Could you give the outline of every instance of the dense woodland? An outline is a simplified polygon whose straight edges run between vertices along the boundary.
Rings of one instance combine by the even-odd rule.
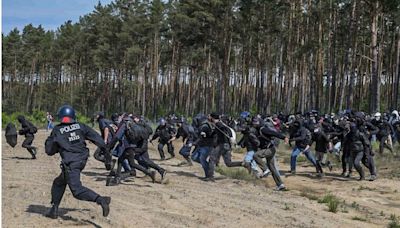
[[[117,0],[108,5],[98,4],[91,13],[82,16],[77,24],[67,21],[55,31],[47,31],[41,26],[26,25],[22,31],[15,30],[2,32],[2,107],[5,112],[41,110],[55,112],[60,104],[68,103],[87,116],[100,109],[108,113],[122,110],[139,113],[154,117],[172,112],[189,115],[200,112],[207,113],[215,110],[225,113],[235,113],[246,110],[265,113],[306,111],[314,108],[327,113],[350,108],[372,112],[377,110],[384,111],[400,107],[399,81],[400,77],[400,0],[274,0]]]

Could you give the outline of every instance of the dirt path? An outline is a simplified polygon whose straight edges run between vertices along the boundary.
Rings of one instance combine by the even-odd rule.
[[[213,183],[205,183],[199,179],[203,174],[200,165],[196,164],[192,167],[179,167],[180,159],[173,159],[161,162],[156,161],[169,171],[167,184],[152,184],[150,179],[138,172],[140,177],[123,182],[120,186],[105,187],[105,171],[102,165],[91,157],[81,178],[84,185],[103,195],[112,195],[111,213],[108,218],[101,217],[101,208],[94,203],[79,201],[74,198],[68,189],[60,206],[61,217],[55,221],[47,218],[42,215],[50,207],[50,190],[52,181],[59,173],[59,155],[51,157],[44,154],[44,141],[48,133],[40,130],[34,143],[39,149],[38,160],[25,159],[31,156],[20,146],[21,142],[14,149],[4,143],[4,132],[2,132],[2,191],[3,227],[73,227],[77,226],[88,227],[382,227],[387,225],[391,214],[400,215],[400,181],[381,178],[374,182],[359,182],[355,180],[345,180],[337,176],[337,172],[320,180],[310,175],[314,170],[309,167],[299,167],[299,175],[282,178],[290,191],[283,192],[273,191],[274,184],[271,177],[258,181],[250,181],[231,179],[217,174],[217,181]],[[327,204],[318,203],[316,199],[326,195],[329,191],[338,197],[341,203],[337,213],[328,212]],[[151,145],[150,156],[157,159],[158,154]],[[287,164],[280,163],[280,169],[288,170]],[[243,155],[235,154],[235,159],[239,159]],[[91,153],[95,147],[90,145]]]

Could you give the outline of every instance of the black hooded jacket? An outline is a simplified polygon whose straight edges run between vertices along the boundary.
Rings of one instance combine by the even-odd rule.
[[[311,133],[308,129],[303,126],[303,121],[300,119],[299,119],[294,122],[295,127],[296,126],[297,126],[297,130],[294,131],[293,135],[291,135],[290,141],[295,141],[296,146],[303,149],[307,147],[309,145],[311,145],[311,141],[312,137]]]
[[[20,134],[18,135],[33,136],[34,134],[34,129],[35,127],[30,121],[26,120],[24,116],[18,116],[17,118],[20,124],[21,124],[21,128],[18,133]]]

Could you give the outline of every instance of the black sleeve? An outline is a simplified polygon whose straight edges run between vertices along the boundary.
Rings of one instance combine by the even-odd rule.
[[[300,132],[300,136],[293,138],[289,139],[292,141],[302,141],[306,139],[307,135],[306,136],[306,131],[303,129],[301,129]]]
[[[55,136],[54,129],[51,133],[51,135],[46,139],[45,144],[45,151],[47,155],[51,156],[59,152],[59,148],[58,144],[55,140]]]
[[[322,130],[321,129],[321,134],[324,139],[324,140],[329,141],[330,140],[327,134]]]
[[[280,139],[285,139],[285,136],[282,134],[276,131],[274,131],[266,127],[262,127],[264,128],[261,128],[261,133],[266,136],[279,138]]]
[[[104,150],[107,148],[105,143],[101,136],[95,131],[91,128],[85,125],[86,124],[81,124],[81,127],[84,133],[86,139],[92,142],[101,149]]]
[[[389,122],[385,121],[385,123],[388,127],[390,132],[388,133],[391,134],[395,132],[395,131],[393,127]]]
[[[159,127],[157,127],[153,136],[151,140],[154,140],[158,138],[160,134]]]
[[[251,144],[257,146],[255,147],[259,147],[260,146],[260,142],[258,138],[255,134],[251,133],[249,135],[249,140]]]
[[[360,133],[361,142],[363,143],[363,147],[366,149],[369,149],[371,147],[370,142],[366,136],[364,135],[366,134]]]
[[[369,130],[371,135],[375,135],[379,132],[379,128],[372,124],[373,123],[366,122],[367,127]]]

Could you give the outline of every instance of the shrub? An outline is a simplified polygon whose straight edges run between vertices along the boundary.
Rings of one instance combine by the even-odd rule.
[[[323,199],[318,200],[318,203],[323,203],[327,204],[328,208],[328,211],[331,212],[336,213],[338,211],[338,207],[340,203],[339,199],[335,196],[331,194],[326,194]]]
[[[216,172],[220,173],[220,174],[234,179],[245,180],[249,181],[250,180],[255,180],[255,176],[254,178],[251,174],[249,174],[247,170],[241,167],[235,168],[231,168],[219,166],[219,167],[216,168]]]
[[[398,220],[398,217],[396,215],[392,214],[390,217],[390,223],[388,224],[388,228],[400,228],[400,224]]]

